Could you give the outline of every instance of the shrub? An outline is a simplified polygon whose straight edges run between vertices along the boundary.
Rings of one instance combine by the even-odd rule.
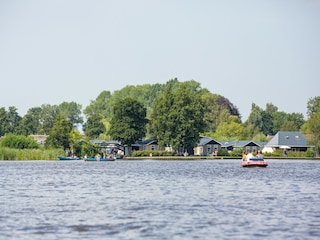
[[[21,135],[7,134],[1,141],[0,146],[3,147],[13,148],[20,149],[37,149],[39,148],[39,144],[32,138]]]

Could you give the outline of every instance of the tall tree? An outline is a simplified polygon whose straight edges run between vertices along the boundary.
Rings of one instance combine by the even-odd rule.
[[[90,115],[84,127],[84,131],[87,137],[92,138],[98,138],[100,134],[104,133],[106,130],[104,125],[102,121],[103,117],[99,114],[93,114],[91,115]]]
[[[42,111],[41,115],[42,131],[45,133],[43,134],[48,134],[53,126],[56,118],[59,112],[58,106],[56,105],[44,104],[42,105],[41,106]]]
[[[248,128],[248,127],[252,129],[252,133],[262,132],[261,131],[261,130],[263,127],[263,119],[262,117],[263,111],[264,110],[257,105],[253,103],[252,102],[251,112],[248,118],[245,123],[246,128]],[[250,137],[252,137],[251,135]]]
[[[240,117],[239,111],[238,111],[237,107],[232,104],[229,100],[222,96],[215,94],[213,94],[208,91],[202,94],[202,98],[204,102],[205,110],[204,116],[205,126],[205,131],[208,132],[215,132],[220,123],[225,122],[228,118],[231,115]]]
[[[25,114],[20,122],[18,129],[18,134],[21,134],[26,136],[32,134],[40,134],[41,124],[40,119],[41,121],[41,117],[42,109],[39,107],[35,107],[29,109],[26,115]]]
[[[313,139],[312,142],[315,146],[316,151],[316,155],[319,156],[320,147],[320,112],[315,112],[317,113],[313,113],[310,117],[305,123],[302,128],[302,131],[305,133],[311,134]]]
[[[59,110],[59,114],[61,114],[66,117],[69,121],[71,121],[74,128],[76,128],[78,124],[82,124],[83,123],[83,119],[81,115],[81,111],[82,107],[81,104],[79,104],[75,102],[64,102],[60,104],[59,104],[58,108]]]
[[[313,114],[319,112],[320,112],[320,96],[315,96],[317,97],[311,98],[309,99],[307,103],[307,113],[309,117]]]
[[[6,110],[4,107],[1,107],[0,110],[0,137],[6,135],[4,134],[8,133],[9,129],[8,118]]]
[[[94,101],[90,101],[92,102],[84,109],[84,113],[87,119],[88,118],[94,114],[99,114],[105,118],[109,118],[107,117],[110,116],[112,112],[112,107],[110,102],[112,95],[110,91],[109,91],[103,90]]]
[[[8,122],[9,126],[9,128],[8,132],[12,133],[16,133],[16,131],[22,118],[19,115],[17,111],[17,108],[13,106],[10,106],[8,110],[7,117]]]
[[[245,137],[245,130],[243,125],[242,125],[239,117],[230,115],[227,121],[225,122],[220,123],[214,135],[214,138],[218,140],[235,140],[244,139]]]
[[[122,100],[115,104],[112,118],[110,122],[110,126],[109,133],[112,139],[120,141],[123,145],[128,145],[129,155],[131,155],[131,148],[132,144],[141,139],[145,137],[147,120],[146,117],[146,109],[143,104],[136,100],[129,98],[125,98],[127,99]]]
[[[65,150],[70,148],[70,143],[71,141],[70,134],[73,128],[72,125],[71,121],[67,120],[64,116],[60,115],[57,115],[56,120],[55,118],[54,124],[50,131],[50,133],[47,139],[46,140],[45,146],[49,148],[62,148]]]
[[[8,133],[16,133],[20,122],[21,120],[21,118],[17,112],[17,108],[13,107],[15,106],[10,106],[6,112],[6,109],[4,107],[0,108],[0,136],[3,136]]]
[[[156,137],[160,145],[169,146],[178,151],[187,151],[191,153],[198,142],[200,133],[204,131],[204,105],[201,96],[201,89],[193,87],[188,82],[180,83],[175,90],[170,80],[167,84],[164,94],[158,99],[154,108],[155,109],[151,115],[152,123],[151,131],[153,136]]]

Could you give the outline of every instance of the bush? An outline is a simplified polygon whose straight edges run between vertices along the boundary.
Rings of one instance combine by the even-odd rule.
[[[235,157],[242,157],[243,149],[235,149],[227,154],[230,156]]]
[[[8,134],[2,139],[0,145],[1,147],[5,147],[19,149],[37,149],[39,148],[39,144],[32,138],[21,135]]]
[[[173,151],[158,151],[142,150],[137,150],[132,153],[132,157],[150,157],[150,154],[152,154],[152,156],[174,156],[175,154],[175,152]]]

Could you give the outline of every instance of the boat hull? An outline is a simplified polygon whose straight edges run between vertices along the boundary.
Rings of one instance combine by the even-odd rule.
[[[81,158],[75,157],[77,158],[67,157],[58,156],[58,159],[61,160],[66,161],[77,160],[81,160]]]
[[[83,160],[88,161],[114,161],[117,159],[113,157],[114,158],[99,158],[101,159],[93,158],[86,158]]]
[[[244,167],[267,167],[268,165],[266,161],[262,158],[250,158],[252,159],[247,160],[249,161],[243,160],[241,164],[243,168]]]

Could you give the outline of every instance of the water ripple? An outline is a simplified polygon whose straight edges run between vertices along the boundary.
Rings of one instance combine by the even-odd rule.
[[[81,161],[64,162],[50,161],[0,162],[0,203],[0,239],[7,239],[137,239],[141,238],[152,239],[320,239],[320,162],[315,161],[283,160],[285,161],[270,160],[268,168],[241,169],[239,160],[163,161],[150,161],[118,161],[111,163],[88,164]]]

